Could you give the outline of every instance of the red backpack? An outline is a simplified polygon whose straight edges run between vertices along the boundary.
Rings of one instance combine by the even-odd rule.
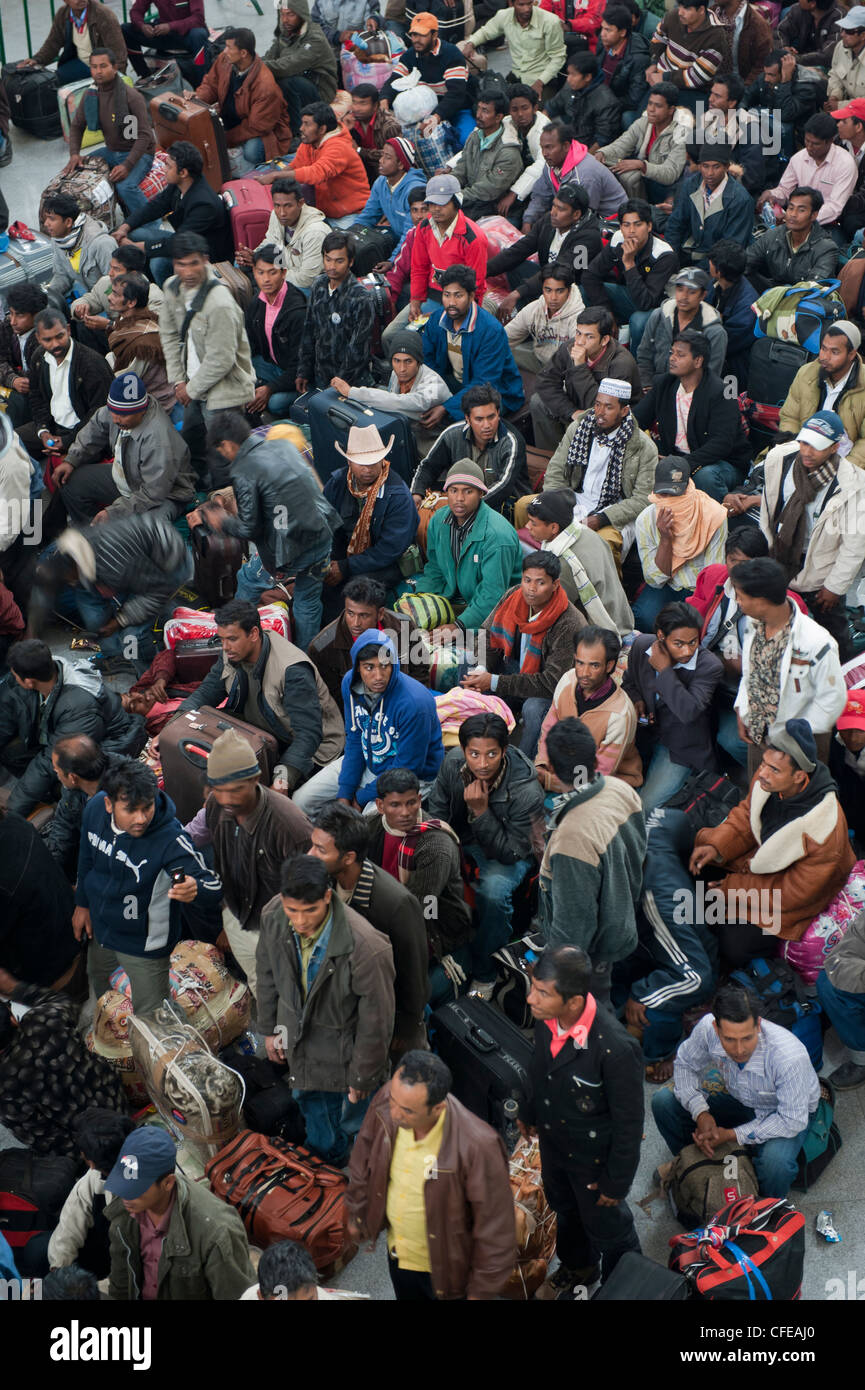
[[[800,1297],[804,1263],[804,1215],[785,1199],[749,1197],[740,1198],[721,1209],[706,1227],[671,1239],[669,1267],[689,1280],[696,1296],[709,1300],[763,1301],[793,1301]]]

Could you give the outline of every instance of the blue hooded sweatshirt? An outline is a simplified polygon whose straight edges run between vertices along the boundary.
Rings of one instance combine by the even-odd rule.
[[[363,807],[376,796],[375,782],[361,788],[360,783],[366,769],[377,776],[390,769],[405,768],[414,772],[422,782],[434,778],[444,757],[442,738],[435,697],[416,680],[400,671],[396,649],[391,638],[383,630],[371,629],[361,634],[351,647],[352,667],[343,677],[341,689],[345,713],[346,745],[340,773],[338,797],[353,800]],[[371,643],[381,647],[391,656],[392,668],[388,685],[371,710],[364,696],[362,682],[357,667],[357,654]]]
[[[103,948],[130,955],[164,957],[181,937],[181,903],[167,897],[171,884],[170,871],[180,869],[198,882],[197,903],[218,905],[222,895],[221,880],[209,867],[176,816],[174,803],[161,791],[157,793],[155,814],[145,834],[137,838],[117,829],[106,807],[105,793],[98,792],[87,802],[83,813],[75,903],[90,910],[94,938]]]

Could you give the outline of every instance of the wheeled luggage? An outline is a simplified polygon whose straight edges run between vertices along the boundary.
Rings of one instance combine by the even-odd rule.
[[[351,270],[357,278],[363,276],[374,270],[378,263],[388,261],[397,243],[396,238],[389,228],[378,226],[369,226],[359,223],[349,228],[348,233],[352,238],[355,248],[355,259]]]
[[[477,1115],[504,1134],[505,1126],[504,1102],[524,1094],[533,1043],[491,1004],[481,999],[462,997],[443,1006],[433,1014],[431,1022],[432,1045],[451,1070],[454,1078],[453,1094]]]
[[[204,176],[215,192],[219,193],[225,182],[232,178],[224,129],[218,115],[207,105],[190,96],[173,94],[153,98],[150,104],[150,111],[158,145],[166,149],[180,140],[189,141],[201,152],[204,162]]]
[[[50,140],[60,137],[62,132],[58,101],[58,80],[55,72],[42,68],[19,68],[14,64],[2,66],[2,76],[10,106],[11,122],[19,129],[39,139]]]
[[[233,729],[251,744],[262,772],[262,781],[269,786],[278,754],[277,742],[274,736],[223,711],[205,705],[198,710],[181,712],[161,730],[159,747],[165,791],[175,804],[181,823],[187,823],[202,808],[206,794],[205,781],[207,758],[217,738],[229,729]]]
[[[222,197],[229,209],[232,233],[235,247],[244,246],[254,251],[264,240],[273,206],[270,187],[260,184],[252,177],[227,182],[222,189]]]
[[[297,398],[290,411],[291,420],[309,427],[314,467],[324,483],[334,470],[345,465],[346,460],[334,447],[337,442],[345,449],[349,431],[354,426],[376,426],[385,444],[393,437],[394,443],[388,457],[392,469],[409,485],[416,469],[418,461],[417,448],[411,425],[407,418],[396,414],[392,415],[342,396],[333,387],[320,391],[310,391]]]

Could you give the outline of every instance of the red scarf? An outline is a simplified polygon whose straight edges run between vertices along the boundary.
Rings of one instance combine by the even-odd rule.
[[[559,582],[549,602],[533,620],[529,621],[529,607],[519,586],[502,600],[495,614],[490,630],[490,641],[493,648],[502,652],[506,660],[519,651],[519,636],[528,632],[530,639],[520,666],[520,674],[532,674],[541,671],[542,638],[567,609],[568,599],[564,589]]]

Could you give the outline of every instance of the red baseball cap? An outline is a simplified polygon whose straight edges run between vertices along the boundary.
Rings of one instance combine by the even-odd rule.
[[[836,726],[839,730],[851,728],[865,730],[865,689],[858,689],[849,693],[843,713],[839,716]]]
[[[843,107],[830,113],[835,120],[840,119],[853,118],[865,122],[865,98],[854,98]]]

